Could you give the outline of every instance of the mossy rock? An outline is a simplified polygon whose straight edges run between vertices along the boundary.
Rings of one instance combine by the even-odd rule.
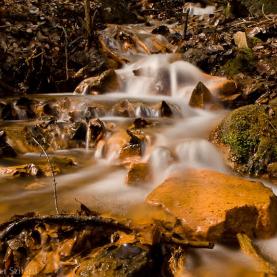
[[[237,109],[229,113],[212,134],[210,138],[212,142],[219,146],[224,151],[228,164],[235,170],[241,173],[256,176],[268,175],[268,165],[277,162],[277,105],[269,106],[249,105]]]
[[[249,49],[241,49],[234,58],[230,60],[225,64],[221,68],[224,73],[229,76],[233,76],[242,72],[243,73],[249,73],[254,71],[255,69],[256,64],[256,60],[254,55],[251,49],[247,48]]]

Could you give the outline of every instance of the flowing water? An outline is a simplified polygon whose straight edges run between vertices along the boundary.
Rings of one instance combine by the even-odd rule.
[[[61,149],[53,154],[74,157],[78,163],[78,168],[68,169],[56,178],[58,186],[58,197],[59,205],[63,211],[71,211],[77,209],[80,201],[92,209],[115,214],[128,215],[128,211],[141,203],[150,191],[164,180],[171,172],[189,167],[198,168],[209,168],[222,172],[229,172],[220,153],[208,140],[209,134],[227,112],[219,109],[213,110],[192,109],[188,104],[192,91],[199,81],[203,82],[213,93],[223,78],[213,78],[203,73],[193,65],[183,61],[176,61],[169,55],[154,55],[149,57],[144,57],[118,71],[117,74],[121,81],[120,90],[105,95],[93,96],[66,95],[71,101],[71,108],[81,111],[90,103],[95,102],[108,106],[123,100],[129,100],[134,110],[128,117],[116,116],[108,108],[105,113],[95,113],[98,117],[111,127],[120,130],[128,127],[135,117],[144,117],[155,124],[147,129],[145,150],[142,160],[149,161],[153,169],[154,175],[153,181],[140,186],[127,186],[125,182],[127,169],[118,165],[119,150],[121,145],[120,138],[108,142],[108,151],[104,154],[105,143],[99,142],[97,147],[90,147],[90,122],[86,126],[86,138],[84,146],[78,149]],[[5,178],[0,178],[0,217],[1,221],[7,220],[11,215],[33,211],[54,213],[51,178],[34,179],[29,177],[13,179]],[[191,272],[197,273],[199,269],[209,272],[214,276],[226,275],[226,270],[230,270],[229,276],[234,276],[242,268],[253,267],[249,260],[236,250],[231,250],[218,245],[214,250],[202,250],[192,251],[188,262]],[[271,256],[276,257],[276,238],[258,243]],[[169,118],[162,117],[160,110],[155,108],[161,100],[165,100],[172,110],[173,117]],[[42,158],[39,154],[31,153],[24,153],[16,161],[19,165]],[[62,99],[65,95],[36,96],[41,98]],[[65,123],[68,119],[66,114],[59,120]],[[25,189],[31,184],[35,184],[36,189]],[[20,119],[24,119],[24,113],[20,111]],[[197,256],[198,263],[194,263]],[[14,122],[6,124],[19,124]]]

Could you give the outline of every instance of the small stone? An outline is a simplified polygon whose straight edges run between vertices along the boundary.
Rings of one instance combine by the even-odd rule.
[[[82,81],[76,88],[74,92],[76,94],[89,94],[102,93],[115,91],[119,89],[120,85],[120,81],[114,70],[110,69],[109,69],[100,74],[99,76],[93,77],[88,78]]]
[[[131,117],[135,117],[135,112],[134,105],[127,100],[123,100],[118,103],[115,104],[112,109],[112,113],[114,116]]]
[[[249,48],[248,45],[246,36],[245,32],[240,32],[240,31],[234,34],[234,38],[235,44],[236,44],[238,48],[242,49],[245,48]]]
[[[131,163],[129,167],[127,175],[126,180],[127,185],[134,185],[134,186],[151,181],[152,177],[151,173],[151,169],[148,163]]]
[[[270,178],[272,178],[277,179],[277,162],[276,162],[269,164],[267,167],[268,173]]]
[[[199,108],[203,109],[205,104],[210,103],[210,102],[212,99],[212,95],[208,88],[201,82],[199,82],[193,91],[189,102],[189,105],[194,108]]]

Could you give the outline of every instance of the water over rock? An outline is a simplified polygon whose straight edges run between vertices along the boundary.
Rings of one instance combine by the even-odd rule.
[[[120,85],[120,81],[117,76],[114,70],[110,69],[105,71],[98,76],[88,78],[84,80],[79,84],[75,90],[76,95],[77,94],[95,94],[114,91],[119,89]]]
[[[238,233],[244,232],[252,237],[267,237],[273,235],[277,229],[277,221],[275,215],[277,211],[277,199],[271,190],[265,187],[262,183],[250,181],[240,178],[213,171],[202,169],[191,169],[184,172],[179,172],[172,175],[146,197],[146,202],[150,205],[155,206],[159,206],[166,212],[176,217],[181,223],[187,236],[194,239],[199,239],[218,240],[233,237]]]
[[[152,177],[150,165],[148,163],[144,163],[140,162],[141,163],[132,163],[130,164],[126,178],[126,184],[129,185],[139,185],[139,184],[151,181]]]
[[[6,134],[3,130],[0,130],[0,158],[7,157],[15,157],[17,155],[13,148],[7,143],[7,139]]]

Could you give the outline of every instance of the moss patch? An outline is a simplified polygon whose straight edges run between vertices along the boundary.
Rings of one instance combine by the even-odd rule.
[[[242,72],[251,72],[255,70],[256,61],[252,51],[251,49],[243,49],[238,52],[236,57],[228,61],[222,68],[223,72],[229,76],[232,76]]]
[[[258,175],[266,173],[268,164],[277,161],[277,136],[276,132],[277,128],[277,106],[271,107],[271,112],[269,112],[267,107],[256,105],[248,105],[235,110],[228,115],[217,128],[216,135],[218,142],[227,146],[230,148],[230,157],[234,163],[238,166],[239,171],[253,175]]]

